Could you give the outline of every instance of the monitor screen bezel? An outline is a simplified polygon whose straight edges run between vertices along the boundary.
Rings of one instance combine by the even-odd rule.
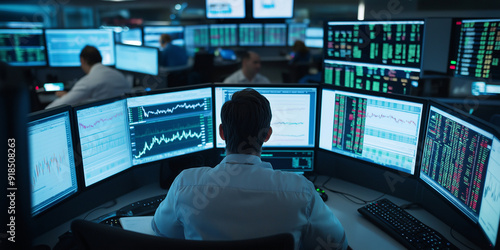
[[[365,164],[363,165],[372,166],[382,170],[393,172],[406,177],[414,179],[418,178],[420,171],[420,164],[422,153],[420,149],[423,145],[424,125],[425,127],[424,119],[427,115],[427,107],[428,103],[426,99],[413,96],[370,91],[354,89],[343,87],[327,85],[321,84],[319,92],[321,92],[320,97],[322,101],[323,97],[323,90],[338,91],[348,92],[356,94],[371,95],[378,97],[394,99],[401,101],[415,102],[416,103],[422,104],[422,115],[420,119],[420,127],[418,135],[418,140],[416,150],[416,159],[414,169],[414,174],[412,174],[402,171],[370,161],[359,158],[352,157],[325,149],[320,147],[319,140],[320,140],[321,122],[322,104],[319,102],[317,128],[318,129],[317,136],[317,150],[323,151],[346,159]]]
[[[76,136],[74,132],[74,118],[73,112],[71,106],[67,105],[60,106],[35,112],[28,114],[27,119],[28,123],[38,120],[47,118],[51,116],[58,115],[67,112],[69,119],[71,134],[72,145],[73,149],[74,171],[76,183],[76,190],[68,194],[57,199],[52,205],[48,206],[34,214],[32,210],[31,217],[36,218],[42,216],[50,211],[76,197],[82,192],[83,186],[79,176],[81,176],[78,169],[78,165],[81,160],[79,152],[77,149]],[[33,209],[32,200],[30,200],[31,205],[31,209]]]

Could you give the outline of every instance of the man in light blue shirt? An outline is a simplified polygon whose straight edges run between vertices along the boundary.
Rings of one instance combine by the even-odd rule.
[[[296,249],[347,249],[347,241],[343,227],[339,221],[319,196],[311,182],[301,175],[272,169],[271,164],[261,161],[260,156],[263,143],[269,140],[272,133],[270,104],[267,99],[253,89],[246,89],[233,94],[232,99],[223,105],[221,115],[220,135],[226,142],[226,156],[222,162],[214,168],[204,167],[187,169],[180,173],[171,186],[165,199],[158,208],[153,219],[153,229],[158,235],[173,238],[197,240],[232,240],[256,238],[287,232],[294,235]]]

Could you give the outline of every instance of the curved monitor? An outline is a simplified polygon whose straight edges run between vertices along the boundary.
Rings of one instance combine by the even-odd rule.
[[[132,164],[136,165],[169,158],[213,148],[212,96],[212,89],[204,87],[190,90],[182,90],[127,98],[128,117],[129,117],[130,144],[132,149]]]
[[[263,145],[265,147],[298,147],[313,148],[315,139],[316,108],[317,90],[315,87],[294,87],[290,86],[276,87],[270,87],[254,86],[251,87],[266,97],[270,102],[272,114],[271,126],[273,130],[270,140]],[[217,148],[225,148],[225,143],[219,135],[219,129],[218,125],[221,124],[220,114],[223,104],[230,99],[234,92],[245,89],[247,87],[233,86],[217,86],[215,89],[215,102],[216,124]]]
[[[45,34],[49,63],[50,67],[78,67],[81,65],[79,56],[82,49],[87,45],[92,45],[98,49],[102,57],[102,65],[115,65],[114,40],[113,31],[108,29],[46,29]]]
[[[500,219],[500,141],[498,135],[489,126],[474,120],[444,106],[432,102],[426,119],[427,127],[425,134],[425,138],[420,169],[420,179],[450,204],[475,223],[478,223],[492,245],[496,244]]]
[[[76,118],[79,138],[79,142],[82,160],[84,182],[86,187],[90,186],[127,169],[132,166],[132,158],[131,154],[128,123],[127,116],[126,100],[112,100],[75,107]]]
[[[328,89],[323,89],[322,93],[319,141],[319,147],[332,152],[373,163],[387,168],[414,175],[416,171],[419,143],[424,105],[422,100],[403,99],[395,96],[391,97],[369,94],[365,94]]]
[[[28,134],[30,177],[32,197],[32,215],[35,216],[68,198],[78,190],[74,153],[74,146],[72,136],[71,115],[70,106],[60,108],[52,109],[30,114],[29,119],[27,132]]]

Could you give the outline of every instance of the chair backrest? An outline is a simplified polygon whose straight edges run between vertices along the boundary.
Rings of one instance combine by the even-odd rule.
[[[134,232],[111,226],[83,220],[74,220],[71,225],[71,230],[76,237],[82,249],[94,250],[99,249],[157,249],[180,250],[190,249],[191,250],[214,249],[224,250],[275,249],[289,250],[294,249],[294,240],[293,235],[289,233],[285,233],[259,238],[242,240],[226,241],[205,241],[191,240],[173,239],[143,234]]]

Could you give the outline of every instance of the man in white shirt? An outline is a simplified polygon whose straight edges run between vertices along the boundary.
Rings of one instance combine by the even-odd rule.
[[[256,238],[287,232],[293,234],[295,241],[295,249],[346,249],[348,245],[343,226],[316,192],[313,184],[303,176],[295,173],[273,170],[271,164],[261,161],[260,156],[263,143],[269,139],[272,133],[270,104],[267,99],[253,89],[246,89],[233,94],[232,99],[223,105],[221,114],[220,135],[226,142],[226,156],[222,162],[214,168],[206,167],[193,168],[182,171],[173,182],[164,201],[159,205],[152,222],[152,226],[157,235],[173,238],[197,240],[232,240]]]
[[[65,104],[72,105],[76,105],[84,101],[104,99],[118,96],[131,91],[132,86],[126,79],[121,72],[112,68],[101,65],[102,57],[98,49],[92,46],[84,46],[80,54],[81,69],[87,74],[79,80],[75,84],[69,92],[56,92],[59,97],[51,103],[45,108],[50,108]]]
[[[261,66],[260,56],[256,53],[251,51],[246,51],[242,56],[242,68],[235,72],[225,79],[223,83],[270,83],[269,79],[259,73]]]

